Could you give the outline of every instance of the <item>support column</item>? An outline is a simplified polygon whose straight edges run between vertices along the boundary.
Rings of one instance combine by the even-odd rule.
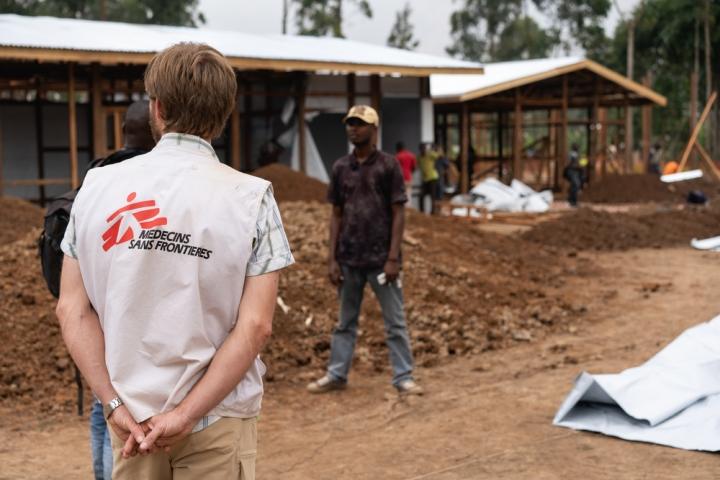
[[[562,173],[565,167],[567,152],[568,108],[568,98],[569,94],[568,79],[567,75],[564,75],[562,79],[562,83],[561,118],[561,123],[559,131],[558,148],[555,175],[555,187],[559,188],[561,184],[561,179]]]
[[[242,155],[240,161],[241,171],[249,171],[253,170],[251,154],[252,156],[252,105],[251,84],[248,82],[244,82],[243,97],[244,105],[241,123],[241,143]]]
[[[512,172],[513,178],[522,181],[523,172],[522,159],[522,151],[523,143],[522,139],[523,131],[521,96],[519,88],[515,88],[514,111],[514,115],[513,119],[514,123],[513,130],[513,163]]]
[[[625,119],[625,166],[624,170],[626,174],[632,172],[633,148],[632,149],[633,136],[633,132],[632,111],[630,106],[628,94],[626,92],[624,101]]]
[[[469,167],[468,163],[469,159],[469,117],[468,106],[466,102],[462,102],[461,105],[461,116],[459,124],[460,131],[461,151],[461,189],[462,193],[467,193],[469,190]]]
[[[603,179],[607,176],[607,124],[606,126],[607,111],[604,107],[598,111],[598,122],[600,130],[599,139],[599,147],[601,166],[600,172]]]
[[[92,63],[92,77],[91,81],[92,89],[91,95],[92,103],[92,121],[93,143],[93,156],[95,159],[103,157],[107,155],[107,130],[104,112],[102,102],[102,81],[100,67],[98,63]]]
[[[356,73],[351,73],[346,76],[347,104],[347,110],[354,106],[356,102]]]
[[[377,132],[377,140],[376,145],[378,149],[382,149],[382,123],[383,121],[381,111],[381,80],[379,75],[375,74],[370,76],[370,91],[371,107],[376,110],[380,119],[380,125]]]
[[[649,166],[648,162],[649,158],[649,153],[651,146],[652,138],[651,140],[652,120],[652,105],[646,105],[641,108],[642,128],[642,163],[645,164],[645,170],[647,173]],[[651,75],[649,72],[644,78],[643,84],[650,89],[652,81]]]
[[[36,85],[36,96],[34,104],[36,146],[37,154],[36,158],[37,166],[37,173],[38,179],[42,181],[45,177],[44,160],[44,142],[43,105],[42,103],[45,97],[45,87],[43,83],[43,79],[38,79]],[[38,190],[40,205],[45,205],[46,195],[45,185],[41,182],[38,186]]]
[[[240,151],[241,147],[240,132],[241,129],[240,124],[240,116],[239,105],[240,97],[236,96],[235,104],[230,118],[230,138],[231,142],[230,157],[230,163],[231,167],[239,171],[241,170],[241,155]]]
[[[307,175],[306,154],[306,122],[305,118],[306,108],[305,102],[306,98],[306,85],[304,72],[301,72],[298,76],[296,84],[297,92],[297,120],[299,167],[301,172]]]
[[[503,122],[504,120],[502,111],[497,111],[497,128],[498,153],[499,161],[498,175],[498,179],[502,179],[504,175],[504,156],[503,133],[504,135]]]
[[[599,105],[601,85],[599,76],[596,76],[593,98],[593,104],[591,112],[591,119],[592,125],[590,133],[590,147],[588,153],[589,166],[588,170],[590,178],[589,181],[596,173],[596,169],[598,158],[598,147],[600,130],[602,127],[599,123]]]
[[[80,184],[79,180],[78,165],[77,136],[77,121],[75,97],[75,63],[69,63],[68,68],[68,90],[67,94],[68,110],[69,138],[69,150],[70,166],[71,186],[73,189],[78,188]]]

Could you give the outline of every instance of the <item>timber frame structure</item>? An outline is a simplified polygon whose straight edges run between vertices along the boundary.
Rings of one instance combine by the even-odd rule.
[[[538,186],[559,189],[566,156],[569,149],[568,134],[570,129],[581,127],[586,144],[581,147],[586,153],[591,165],[590,174],[605,175],[610,167],[619,172],[630,172],[632,161],[632,148],[624,148],[622,161],[617,164],[608,157],[608,131],[624,132],[612,144],[631,144],[631,137],[625,126],[632,107],[642,107],[642,147],[644,160],[650,147],[651,107],[666,105],[666,99],[652,90],[592,61],[584,59],[572,59],[564,65],[524,76],[522,62],[513,62],[520,73],[517,77],[492,84],[494,64],[487,64],[482,86],[452,95],[436,95],[433,84],[433,100],[435,107],[435,141],[449,152],[456,150],[458,154],[461,191],[468,192],[474,167],[476,176],[495,171],[500,179],[516,178]],[[525,132],[532,130],[543,130],[541,140],[525,143]]]
[[[12,30],[0,43],[0,114],[5,107],[5,117],[0,115],[0,196],[12,189],[37,188],[37,200],[42,204],[55,194],[80,185],[86,163],[122,147],[122,117],[129,104],[144,97],[143,72],[155,51],[122,51],[124,36],[148,34],[154,43],[142,48],[160,50],[152,45],[167,45],[181,41],[219,42],[232,50],[236,34],[244,41],[263,42],[266,38],[238,33],[174,27],[147,26],[65,19],[19,17],[15,15],[0,15],[0,28],[5,20],[10,27],[18,26],[18,38],[26,45],[12,38]],[[380,111],[386,88],[391,96],[401,88],[429,106],[429,75],[435,73],[483,73],[482,65],[438,58],[438,66],[433,66],[433,57],[371,45],[381,55],[353,54],[351,49],[364,45],[349,41],[347,61],[342,60],[342,40],[328,39],[329,53],[323,51],[324,39],[270,37],[266,40],[279,52],[271,51],[268,58],[241,56],[223,51],[236,72],[238,84],[238,98],[223,135],[212,143],[222,161],[239,170],[248,171],[257,166],[254,162],[258,140],[258,124],[272,130],[286,114],[285,107],[292,104],[291,121],[299,132],[306,132],[306,114],[345,111],[356,102],[369,104]],[[85,44],[72,35],[58,39],[59,46],[50,45],[52,34],[42,31],[46,23],[63,31],[81,32],[87,37],[87,29],[114,29],[116,37],[103,38],[104,45]],[[30,105],[34,109],[32,127],[33,149],[18,141],[12,118],[21,105],[25,116]],[[307,174],[305,135],[297,135],[299,169]],[[9,161],[16,168],[12,176],[3,176]],[[12,140],[12,158],[2,158]],[[49,128],[47,118],[50,112],[55,122]],[[79,42],[77,48],[63,48],[75,41]],[[432,135],[432,125],[428,125],[425,137]],[[249,44],[244,51],[256,50]],[[433,119],[428,107],[428,122]]]

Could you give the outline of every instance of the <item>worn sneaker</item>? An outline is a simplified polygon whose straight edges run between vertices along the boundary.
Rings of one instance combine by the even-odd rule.
[[[346,388],[346,382],[338,380],[332,379],[329,375],[325,375],[319,379],[308,384],[306,389],[311,393],[324,393],[335,390],[341,390]]]
[[[396,387],[400,395],[421,395],[424,393],[423,388],[419,385],[412,379],[409,379],[401,381]]]

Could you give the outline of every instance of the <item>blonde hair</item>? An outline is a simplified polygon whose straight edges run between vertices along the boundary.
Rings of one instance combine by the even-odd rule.
[[[151,99],[158,99],[162,107],[162,117],[167,131],[186,133],[212,139],[220,135],[236,101],[237,83],[235,73],[226,58],[219,52],[206,44],[188,43],[179,43],[164,50],[153,57],[147,66],[144,77],[145,88]]]

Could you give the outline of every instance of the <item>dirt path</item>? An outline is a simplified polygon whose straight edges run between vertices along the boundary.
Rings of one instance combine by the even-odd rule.
[[[716,285],[720,284],[720,255],[681,249],[649,250],[595,254],[591,256],[606,272],[599,278],[574,280],[564,287],[577,292],[577,299],[590,307],[578,329],[505,350],[490,352],[417,371],[428,395],[400,402],[387,383],[387,376],[352,377],[349,390],[318,397],[306,395],[301,385],[270,385],[260,424],[260,452],[258,462],[258,479],[465,479],[646,478],[651,479],[716,478],[720,462],[716,455],[685,451],[552,427],[551,419],[580,370],[609,374],[641,363],[691,325],[710,319],[719,311]],[[58,425],[33,425],[26,430],[17,422],[0,428],[0,478],[90,478],[86,422],[70,418]]]

